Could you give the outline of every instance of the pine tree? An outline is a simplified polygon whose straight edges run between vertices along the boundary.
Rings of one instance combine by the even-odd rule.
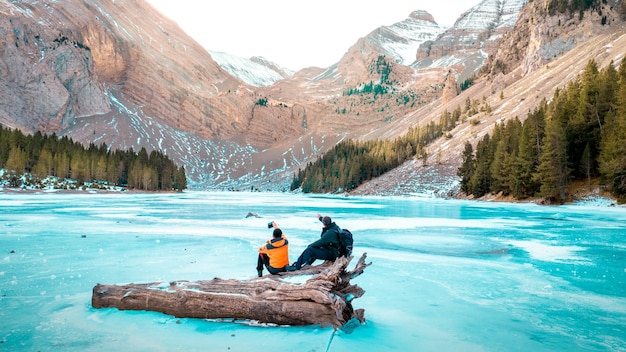
[[[457,172],[457,174],[461,179],[460,186],[461,190],[466,194],[470,194],[470,181],[472,178],[475,171],[475,162],[473,154],[473,147],[469,142],[465,142],[464,150],[462,156],[462,163]]]
[[[534,176],[537,181],[541,183],[540,190],[541,196],[555,202],[562,203],[566,198],[566,187],[569,180],[570,171],[567,165],[567,141],[564,127],[559,119],[549,116],[546,122],[546,127],[544,139],[542,145],[542,150],[540,158],[540,163]]]
[[[172,166],[170,163],[166,163],[163,167],[160,174],[161,174],[161,182],[159,186],[158,184],[158,189],[169,191],[173,190],[173,183],[174,177],[173,173]]]
[[[597,65],[594,60],[590,60],[587,65],[580,81],[580,85],[578,91],[577,108],[574,114],[572,114],[567,125],[568,141],[568,158],[572,164],[573,171],[576,178],[580,178],[585,177],[584,170],[588,168],[580,164],[583,158],[584,148],[589,148],[589,154],[587,161],[594,163],[589,168],[590,173],[596,170],[595,161],[597,157],[600,138],[601,127],[604,120],[604,116],[600,116],[598,110],[599,88],[599,73]]]
[[[115,154],[111,154],[107,159],[106,172],[106,181],[110,184],[119,184],[119,180],[120,176],[119,167],[120,162]]]
[[[599,93],[597,99],[597,113],[596,117],[600,126],[600,133],[604,129],[601,125],[600,116],[605,117],[609,114],[614,112],[617,104],[617,96],[619,88],[619,82],[618,73],[614,66],[613,60],[600,74],[599,81]]]
[[[70,162],[71,178],[77,181],[78,184],[81,185],[89,178],[89,169],[88,171],[89,162],[85,151],[76,150],[71,159]]]
[[[609,188],[618,199],[622,203],[626,202],[626,60],[622,60],[618,72],[619,85],[616,92],[615,107],[615,111],[606,115],[606,127],[603,131],[600,149],[599,164],[599,169],[603,180],[608,184]]]
[[[580,163],[580,171],[587,179],[589,185],[591,185],[591,180],[593,168],[593,163],[591,155],[591,151],[588,143],[583,151],[583,152]]]
[[[175,190],[181,191],[187,188],[187,184],[186,175],[184,167],[180,166],[182,167],[178,168],[174,174],[173,186]]]
[[[63,179],[70,177],[70,160],[68,155],[65,151],[63,152],[56,152],[54,160],[55,166],[54,168],[56,172],[53,176]]]
[[[128,175],[128,187],[131,189],[143,189],[143,176],[144,168],[142,163],[138,159],[137,161],[133,162]]]
[[[502,135],[497,143],[495,147],[492,164],[490,169],[492,179],[491,192],[496,193],[502,192],[505,196],[512,193],[517,175],[516,158],[517,158],[521,126],[520,120],[516,118],[508,121],[506,125],[501,130]]]
[[[491,177],[490,168],[493,155],[491,148],[491,139],[488,134],[476,144],[476,165],[475,170],[469,183],[469,193],[477,197],[481,197],[489,192],[491,188]]]
[[[5,169],[13,172],[17,174],[22,174],[24,171],[28,163],[28,156],[22,147],[21,147],[15,145],[11,147],[11,148],[8,154],[8,158],[5,164]]]
[[[32,173],[42,178],[53,175],[54,163],[54,159],[51,152],[47,149],[44,148],[40,153],[39,158],[37,162],[33,168]]]
[[[544,99],[536,110],[528,115],[527,119],[523,122],[519,143],[517,160],[516,164],[517,176],[514,183],[512,192],[513,196],[519,199],[534,196],[539,190],[540,183],[535,180],[533,176],[539,163],[542,143],[544,137],[545,121],[545,112],[547,108],[547,101]]]

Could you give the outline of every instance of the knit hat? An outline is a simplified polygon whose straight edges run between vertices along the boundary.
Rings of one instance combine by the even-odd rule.
[[[324,226],[326,226],[330,225],[332,223],[332,219],[328,216],[324,216],[322,220],[322,224],[323,222]]]
[[[282,230],[280,229],[274,229],[273,233],[273,237],[281,237],[282,233]]]

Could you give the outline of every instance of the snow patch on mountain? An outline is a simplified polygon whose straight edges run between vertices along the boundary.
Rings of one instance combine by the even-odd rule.
[[[212,51],[208,51],[212,58],[225,70],[246,83],[256,87],[269,86],[280,80],[293,76],[293,71],[283,68],[276,64],[264,58],[260,57],[245,58],[222,52]]]
[[[432,16],[426,11],[419,10],[411,13],[407,19],[389,26],[383,26],[370,33],[367,37],[367,41],[382,53],[389,56],[393,57],[396,62],[401,64],[408,65],[414,62],[416,58],[416,52],[420,45],[426,41],[433,40],[439,35],[445,31],[446,27],[438,25]]]
[[[456,30],[466,30],[471,31],[480,30],[492,30],[501,27],[512,27],[515,23],[522,8],[528,0],[484,0],[461,15],[452,28]]]
[[[457,74],[457,80],[462,81],[474,75],[484,64],[491,53],[497,48],[497,44],[508,30],[514,27],[521,10],[528,0],[483,0],[482,2],[463,13],[457,20],[453,26],[447,29],[434,40],[426,42],[418,48],[416,56],[417,60],[410,65],[414,68],[435,68],[456,66]]]

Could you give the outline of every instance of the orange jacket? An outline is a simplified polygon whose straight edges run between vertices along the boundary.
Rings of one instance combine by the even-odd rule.
[[[266,254],[268,255],[270,259],[269,263],[271,267],[278,269],[282,268],[289,264],[288,249],[288,241],[284,234],[279,238],[273,238],[267,241],[266,244],[259,248],[259,253]]]

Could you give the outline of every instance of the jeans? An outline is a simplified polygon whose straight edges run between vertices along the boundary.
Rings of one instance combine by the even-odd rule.
[[[265,266],[269,273],[272,274],[276,274],[282,272],[286,271],[285,270],[284,268],[274,268],[270,266],[269,261],[269,257],[268,255],[263,253],[259,253],[257,263],[257,271],[260,271],[259,272],[263,270],[263,266]]]
[[[335,261],[336,257],[331,249],[312,247],[308,246],[303,252],[295,263],[294,265],[297,270],[300,270],[303,265],[311,265],[316,259]]]

